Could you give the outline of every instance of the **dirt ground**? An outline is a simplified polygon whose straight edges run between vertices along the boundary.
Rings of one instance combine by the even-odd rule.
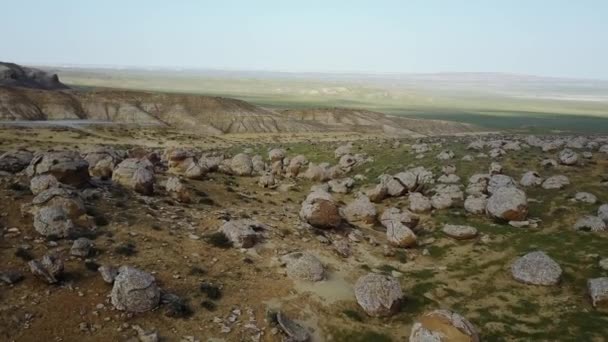
[[[601,183],[608,174],[608,156],[597,153],[575,166],[541,169],[540,161],[557,153],[528,149],[509,152],[499,160],[505,173],[518,180],[526,170],[538,170],[543,178],[556,174],[568,175],[572,184],[561,190],[527,189],[530,200],[530,216],[542,220],[538,228],[516,228],[465,212],[461,205],[420,215],[419,245],[408,249],[386,248],[386,235],[382,226],[362,229],[347,226],[337,230],[316,230],[302,223],[297,213],[313,182],[305,180],[281,180],[295,185],[290,191],[260,188],[255,177],[236,177],[212,172],[204,180],[187,180],[196,200],[191,205],[172,201],[160,186],[168,175],[158,174],[158,191],[152,198],[139,195],[106,181],[93,182],[104,196],[86,202],[88,212],[97,224],[94,232],[95,254],[87,259],[68,256],[71,240],[46,241],[34,231],[31,216],[23,215],[21,207],[32,200],[26,175],[0,177],[0,270],[12,269],[21,271],[26,279],[14,285],[0,285],[0,341],[126,341],[137,336],[132,326],[158,331],[163,341],[257,341],[281,341],[284,337],[272,321],[270,313],[281,310],[311,331],[313,341],[406,341],[413,323],[422,313],[439,307],[457,311],[474,323],[484,341],[518,341],[522,340],[605,341],[608,315],[593,308],[586,294],[586,279],[608,275],[598,265],[598,259],[608,257],[608,236],[604,233],[583,233],[572,230],[573,221],[585,214],[593,214],[601,203],[608,203],[607,187]],[[343,204],[350,203],[357,191],[376,183],[378,174],[396,172],[418,165],[432,169],[437,177],[443,164],[454,164],[464,186],[471,174],[487,172],[491,158],[476,158],[472,163],[460,159],[466,154],[476,155],[465,147],[471,137],[433,137],[433,149],[418,160],[410,147],[417,141],[356,134],[302,134],[201,136],[166,130],[108,127],[79,128],[0,128],[0,152],[23,147],[35,152],[51,149],[83,150],[94,145],[106,144],[126,149],[138,146],[161,150],[172,145],[233,154],[249,148],[266,158],[269,148],[284,147],[289,155],[305,154],[311,161],[337,163],[332,151],[346,141],[353,141],[356,152],[374,157],[374,161],[357,167],[348,176],[361,175],[351,194],[333,194]],[[153,273],[162,288],[183,298],[193,312],[185,318],[167,317],[164,307],[142,314],[128,314],[114,309],[109,301],[111,286],[102,280],[94,265],[131,265]],[[390,274],[398,278],[406,298],[402,311],[389,318],[369,318],[355,300],[352,287],[358,277],[371,271]],[[564,278],[558,286],[540,287],[520,284],[510,277],[509,266],[516,257],[537,248],[546,252],[564,268]],[[253,218],[268,225],[264,241],[251,249],[221,248],[206,238],[218,230],[225,218]],[[278,257],[292,251],[311,251],[325,264],[328,276],[324,282],[312,283],[290,280],[278,261]],[[31,275],[26,264],[27,256],[37,258],[52,250],[64,256],[66,273],[59,285],[49,285]],[[439,231],[445,222],[476,226],[481,235],[474,240],[455,241]],[[348,239],[354,230],[360,233],[358,241],[351,241],[352,254],[348,259],[338,255],[324,240]],[[588,191],[598,196],[598,204],[582,204],[569,201],[577,191]],[[390,198],[377,205],[378,212],[391,206],[407,207],[407,197]],[[221,298],[209,298],[200,288],[202,283],[212,283],[221,289]],[[434,158],[443,148],[453,150],[456,158],[444,162]]]

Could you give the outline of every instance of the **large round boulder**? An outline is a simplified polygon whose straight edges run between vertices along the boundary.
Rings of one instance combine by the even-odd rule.
[[[224,234],[232,244],[234,247],[241,248],[249,248],[254,246],[262,237],[262,233],[266,228],[266,226],[254,220],[248,219],[239,219],[237,220],[232,220],[224,223],[220,229],[220,232]]]
[[[242,176],[251,176],[253,172],[253,163],[251,158],[249,155],[242,153],[235,155],[232,159],[230,163],[230,167],[232,171],[235,175]]]
[[[339,226],[342,221],[338,205],[329,193],[322,191],[312,191],[307,197],[303,203],[299,214],[300,218],[309,224],[317,228],[334,228]]]
[[[145,195],[151,195],[154,191],[154,181],[155,179],[154,168],[151,162],[146,159],[139,159],[129,158],[121,162],[114,171],[112,177],[113,181],[125,187]]]
[[[52,236],[62,238],[67,237],[74,231],[75,227],[73,222],[63,208],[56,206],[51,206],[47,207],[43,207],[36,212],[34,216],[34,229],[40,234],[44,236],[50,237]]]
[[[345,219],[351,224],[355,226],[365,226],[363,227],[372,226],[376,222],[376,218],[377,212],[376,208],[367,196],[363,195],[359,195],[355,200],[342,209],[342,213]]]
[[[325,271],[323,265],[316,256],[306,252],[294,252],[281,257],[281,261],[286,264],[287,275],[294,280],[315,281],[323,280],[325,276]]]
[[[561,278],[562,270],[559,264],[542,251],[534,251],[536,252],[531,252],[517,259],[511,266],[512,277],[518,281],[527,284],[548,286],[558,284]]]
[[[402,302],[403,294],[399,283],[394,277],[374,273],[370,273],[359,278],[356,282],[354,288],[355,296],[358,303],[369,316],[379,317],[390,316],[399,310]]]
[[[573,165],[577,163],[578,159],[578,154],[573,151],[569,149],[565,149],[560,152],[558,157],[561,164],[566,165]]]
[[[530,187],[537,186],[542,184],[542,179],[537,172],[533,171],[527,171],[527,172],[523,174],[519,184],[525,187]]]
[[[133,267],[128,266],[124,266],[119,268],[118,274],[115,279],[111,294],[111,302],[117,310],[139,313],[148,311],[158,307],[160,300],[160,290],[157,285],[154,277],[150,274]]]
[[[514,180],[509,176],[502,174],[495,174],[490,177],[488,184],[487,191],[487,192],[491,194],[495,193],[499,188],[508,187],[516,187],[516,184]]]
[[[522,190],[512,187],[503,187],[497,189],[490,197],[487,202],[486,211],[490,216],[496,219],[507,221],[522,221],[526,219],[528,212],[528,207],[526,194]]]

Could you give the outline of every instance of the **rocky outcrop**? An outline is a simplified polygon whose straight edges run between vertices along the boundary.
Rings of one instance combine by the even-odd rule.
[[[18,87],[53,90],[62,89],[68,89],[68,87],[59,81],[59,79],[57,75],[38,69],[25,67],[12,63],[0,62],[0,86],[5,86]]]

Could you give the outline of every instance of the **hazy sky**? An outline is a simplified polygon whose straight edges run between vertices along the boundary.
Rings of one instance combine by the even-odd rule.
[[[195,68],[301,71],[426,72],[456,72],[484,71],[608,79],[608,0],[483,0],[314,1],[265,1],[125,0],[88,1],[84,0],[0,0],[2,10],[0,60],[29,64],[63,64],[191,67]]]

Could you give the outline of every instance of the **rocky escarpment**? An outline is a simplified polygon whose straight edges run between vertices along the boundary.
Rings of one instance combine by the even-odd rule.
[[[37,69],[25,67],[12,63],[0,62],[0,85],[7,86],[12,86],[42,89],[67,89],[68,87],[61,83],[57,75],[49,73],[45,71]]]

